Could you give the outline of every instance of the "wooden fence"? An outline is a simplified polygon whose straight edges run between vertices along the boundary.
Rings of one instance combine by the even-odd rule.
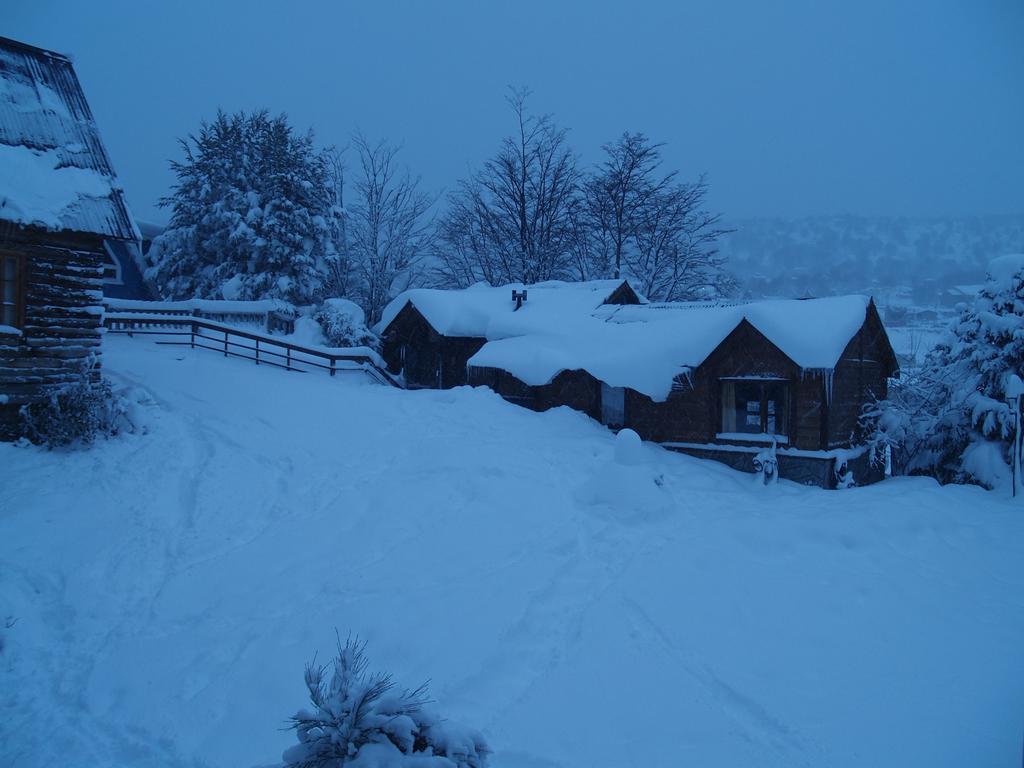
[[[251,332],[214,321],[183,314],[146,313],[132,312],[106,312],[104,322],[109,332],[129,335],[157,335],[165,337],[181,337],[181,340],[156,340],[158,344],[186,346],[205,349],[221,353],[225,356],[239,357],[253,361],[258,365],[270,365],[291,371],[306,372],[317,369],[326,371],[333,377],[338,372],[363,372],[380,383],[398,387],[399,383],[386,371],[381,360],[372,350],[361,348],[335,352],[302,346],[274,337]]]

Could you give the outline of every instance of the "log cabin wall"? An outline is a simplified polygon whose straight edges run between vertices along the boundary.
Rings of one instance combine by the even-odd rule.
[[[472,386],[486,386],[508,401],[537,411],[538,388],[529,386],[508,372],[496,368],[471,366],[468,371],[468,384]]]
[[[789,382],[789,402],[787,432],[792,446],[808,450],[816,450],[822,448],[822,418],[825,411],[823,377],[819,374],[802,371],[773,344],[751,325],[744,320],[689,377],[678,377],[676,386],[664,402],[656,402],[642,394],[631,390],[627,391],[626,424],[635,430],[645,439],[658,441],[708,443],[716,441],[722,421],[720,397],[721,379],[733,377],[755,377],[780,378]]]
[[[440,351],[441,337],[412,305],[406,305],[388,328],[382,340],[382,355],[391,373],[404,375],[406,385],[411,388],[428,387],[434,388],[438,386],[437,374]]]
[[[382,338],[382,355],[390,372],[396,375],[404,371],[406,386],[413,388],[437,388],[444,389],[467,384],[467,362],[485,343],[485,339],[468,337],[446,337],[437,332],[420,312],[410,303],[403,307],[386,329]]]
[[[636,305],[641,303],[639,297],[632,287],[629,282],[624,280],[621,285],[614,290],[607,298],[604,303],[608,305]]]
[[[898,373],[898,367],[882,323],[875,307],[871,303],[864,325],[847,345],[834,372],[828,423],[828,447],[849,446],[860,438],[859,419],[865,404],[872,402],[874,398],[885,399],[888,391],[888,379]]]
[[[506,371],[492,367],[469,367],[468,384],[472,386],[487,386],[508,401],[535,411],[542,411],[561,406],[570,407],[596,419],[600,419],[601,407],[601,382],[583,370],[562,371],[548,385],[530,386]]]
[[[625,406],[625,426],[635,430],[643,439],[659,442],[677,441],[682,442],[707,442],[713,437],[712,428],[714,405],[710,398],[710,388],[698,380],[693,388],[684,382],[684,390],[672,392],[665,402],[656,402],[647,396],[632,389],[626,389]]]
[[[592,418],[601,420],[601,383],[586,371],[574,370],[560,372],[549,384],[535,388],[535,409],[541,411],[560,406],[566,406],[586,414]]]
[[[468,361],[486,343],[486,339],[469,337],[442,337],[440,352],[441,388],[445,389],[468,384]]]
[[[0,240],[0,251],[20,256],[22,311],[20,334],[0,334],[0,394],[6,395],[6,403],[0,405],[0,439],[10,439],[17,435],[20,407],[44,399],[55,389],[78,380],[88,371],[93,380],[99,378],[102,332],[102,284],[103,262],[102,240],[94,235],[58,235],[33,229],[22,229],[6,226]]]

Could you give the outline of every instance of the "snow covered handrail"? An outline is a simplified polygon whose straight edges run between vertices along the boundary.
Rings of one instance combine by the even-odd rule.
[[[333,377],[337,371],[362,370],[379,382],[398,387],[398,383],[386,370],[384,362],[374,350],[364,347],[328,349],[318,349],[292,343],[276,337],[244,330],[226,324],[189,315],[129,311],[106,313],[104,322],[109,332],[133,335],[188,336],[188,341],[156,341],[160,344],[188,346],[220,352],[227,356],[241,357],[255,362],[295,371],[306,372],[308,366],[325,370]]]
[[[151,301],[105,297],[104,302],[108,312],[176,316],[196,316],[227,323],[244,323],[262,326],[269,331],[279,329],[290,334],[294,329],[294,311],[286,303],[274,300],[242,301],[195,299],[172,301]]]

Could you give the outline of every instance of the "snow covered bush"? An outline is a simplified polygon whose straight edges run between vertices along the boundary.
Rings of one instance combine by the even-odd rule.
[[[212,123],[202,123],[198,134],[180,142],[185,158],[171,166],[178,179],[170,196],[161,202],[173,209],[168,230],[155,240],[149,255],[155,265],[147,272],[164,298],[262,299],[279,298],[301,304],[319,299],[332,273],[332,260],[340,259],[335,245],[339,238],[342,211],[336,203],[328,156],[314,149],[312,134],[296,134],[283,114],[272,118],[265,110],[251,113],[219,114]]]
[[[1024,364],[1024,254],[998,258],[989,265],[987,281],[971,307],[964,308],[945,340],[929,353],[921,369],[893,386],[887,400],[868,405],[863,421],[877,458],[883,455],[879,448],[890,447],[896,466],[906,472],[931,474],[942,482],[974,483],[993,489],[1009,476],[1009,450],[1013,435],[1013,419],[1004,397],[1007,375],[1020,373]]]
[[[364,346],[378,349],[380,340],[366,327],[364,312],[356,303],[345,299],[326,299],[312,317],[321,327],[326,345],[332,347],[349,347]]]
[[[328,667],[309,664],[304,677],[313,709],[300,711],[290,719],[299,743],[285,751],[282,758],[287,768],[371,768],[485,768],[489,751],[480,734],[443,721],[424,707],[428,703],[426,684],[412,691],[398,689],[389,674],[368,672],[364,643],[349,638],[342,646],[341,641],[328,678]]]
[[[122,398],[114,392],[110,384],[105,379],[93,380],[87,369],[77,382],[54,388],[46,399],[20,408],[21,435],[33,443],[53,448],[75,445],[90,445],[100,436],[112,436],[120,430],[126,413],[126,406]]]

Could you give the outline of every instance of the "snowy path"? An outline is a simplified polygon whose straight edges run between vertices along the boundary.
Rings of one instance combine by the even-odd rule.
[[[905,479],[847,492],[823,492],[785,484],[760,492],[746,475],[648,447],[639,466],[617,464],[609,432],[570,410],[533,415],[483,391],[407,392],[251,367],[248,363],[126,339],[108,339],[107,371],[150,394],[151,431],[70,455],[0,445],[0,764],[22,767],[64,762],[96,766],[242,766],[272,763],[293,737],[280,726],[303,701],[302,666],[316,652],[329,653],[336,628],[366,637],[372,661],[411,685],[428,678],[441,711],[484,730],[497,750],[495,766],[1018,766],[1024,711],[1024,510],[990,493]]]

